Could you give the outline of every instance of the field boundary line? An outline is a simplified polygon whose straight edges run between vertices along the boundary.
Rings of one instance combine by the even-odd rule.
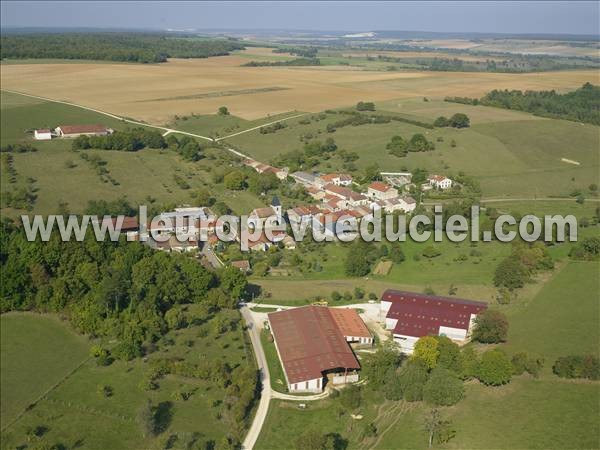
[[[62,104],[83,109],[100,114],[125,122],[137,125],[148,127],[165,131],[165,135],[174,132],[200,138],[214,142],[214,139],[201,135],[178,130],[142,122],[130,119],[97,109],[65,101],[52,99],[44,97],[6,89],[2,89],[2,91],[15,94],[37,99],[50,102]]]
[[[20,420],[26,413],[32,409],[49,394],[69,378],[76,372],[86,363],[93,357],[88,356],[74,368],[52,386],[50,387],[37,398],[33,401],[28,404],[15,418],[0,429],[0,432],[3,432]]]
[[[312,113],[302,113],[300,114],[280,119],[245,130],[226,136],[215,139],[215,143],[216,142],[237,136],[248,132],[252,131],[284,121],[289,120],[307,115]]]

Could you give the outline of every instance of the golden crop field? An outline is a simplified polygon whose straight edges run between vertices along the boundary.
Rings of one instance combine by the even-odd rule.
[[[432,72],[391,72],[363,70],[344,66],[296,67],[240,67],[250,59],[246,56],[230,56],[202,59],[172,60],[167,63],[150,65],[77,63],[19,64],[1,65],[1,88],[71,102],[154,123],[168,123],[175,115],[214,114],[219,106],[226,105],[233,114],[248,119],[253,119],[294,110],[316,112],[329,108],[348,106],[362,100],[373,101],[423,97],[440,98],[447,96],[480,96],[493,89],[546,89],[569,90],[577,88],[587,81],[598,84],[598,72],[593,70],[519,74]]]

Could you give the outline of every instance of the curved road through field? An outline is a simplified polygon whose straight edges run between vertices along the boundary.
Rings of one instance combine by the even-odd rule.
[[[260,375],[261,386],[261,394],[259,404],[252,423],[242,445],[242,449],[249,450],[253,448],[257,440],[267,415],[269,405],[272,394],[268,365],[260,339],[260,326],[254,320],[253,315],[247,306],[241,306],[240,311],[247,325],[257,364]]]
[[[175,129],[151,124],[130,119],[97,109],[65,101],[57,100],[11,90],[2,89],[2,91],[50,102],[62,104],[86,110],[110,117],[117,120],[132,124],[160,130],[164,132],[163,136],[173,133],[181,134],[206,140],[214,143],[258,129],[262,127],[270,125],[306,115],[310,113],[304,113],[280,119],[275,121],[238,132],[228,136],[222,137],[217,139],[193,133]],[[230,147],[224,146],[226,150],[242,158],[248,158],[250,157]]]

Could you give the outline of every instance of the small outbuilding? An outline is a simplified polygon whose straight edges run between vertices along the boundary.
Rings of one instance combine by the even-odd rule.
[[[52,131],[49,129],[44,129],[38,129],[34,130],[34,138],[37,140],[51,140],[52,138]]]

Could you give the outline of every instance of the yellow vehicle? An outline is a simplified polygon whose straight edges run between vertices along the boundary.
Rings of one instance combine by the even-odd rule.
[[[312,302],[312,305],[317,306],[328,306],[328,301],[322,300],[318,300],[320,301],[316,301]]]

